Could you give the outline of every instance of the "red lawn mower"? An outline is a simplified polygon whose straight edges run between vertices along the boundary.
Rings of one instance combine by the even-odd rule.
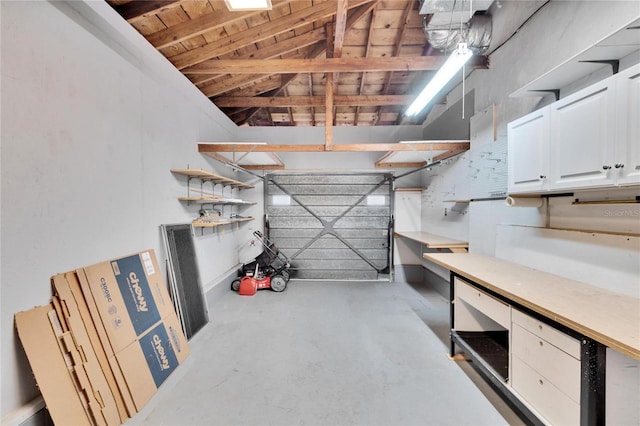
[[[233,281],[231,285],[231,290],[239,292],[240,295],[254,295],[260,289],[270,289],[276,292],[281,292],[285,290],[290,277],[289,269],[290,265],[289,260],[285,255],[281,253],[275,244],[271,242],[257,230],[253,234],[262,244],[264,248],[262,253],[251,262],[243,265],[240,272],[241,276]]]

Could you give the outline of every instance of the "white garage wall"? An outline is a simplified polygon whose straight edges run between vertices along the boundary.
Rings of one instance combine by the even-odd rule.
[[[509,94],[640,16],[640,6],[637,1],[574,1],[559,0],[549,2],[508,41],[490,56],[490,71],[475,70],[466,81],[466,92],[474,91],[476,115],[496,107],[497,141],[504,140],[508,122],[553,101],[552,97],[538,98],[509,98]],[[626,294],[639,294],[640,288],[637,278],[640,253],[636,241],[612,241],[619,237],[608,236],[588,238],[560,233],[550,233],[515,225],[544,226],[547,222],[547,208],[509,208],[501,201],[480,201],[469,204],[468,232],[470,252],[500,257],[535,268],[570,277]],[[607,376],[607,424],[638,424],[640,417],[637,402],[640,379],[640,363],[609,350],[607,364],[611,377]],[[601,209],[581,209],[579,214],[553,199],[549,219],[550,224],[587,224],[592,229],[616,232],[630,227],[616,222],[616,215],[604,215]],[[459,169],[451,165],[424,176],[431,184],[428,190],[436,192],[425,200],[432,209],[423,207],[423,225],[446,230],[442,211],[444,204],[435,209],[431,200],[440,192],[447,191],[460,180]],[[508,27],[512,17],[518,16],[517,9],[531,6],[532,2],[502,1],[502,8],[492,8],[495,29]],[[480,150],[486,150],[493,132],[492,119],[482,128],[471,129],[472,143],[468,156],[478,158]],[[604,66],[603,71],[582,79],[562,91],[563,96],[611,74]],[[463,96],[460,85],[448,96],[447,105],[454,105]],[[433,122],[442,127],[437,118],[444,115],[441,107],[425,123],[425,135]],[[621,70],[638,60],[638,54],[621,61]],[[446,277],[446,270],[429,265],[439,276]],[[464,234],[466,222],[462,221],[457,231]],[[618,212],[614,206],[608,206],[614,213]],[[619,215],[624,218],[628,208]],[[544,2],[535,2],[538,8]]]
[[[197,167],[215,171],[220,165],[197,153],[196,140],[234,140],[237,128],[104,2],[68,2],[23,1],[19,2],[0,2],[2,47],[1,211],[1,404],[0,419],[37,395],[29,367],[14,331],[13,316],[15,312],[48,303],[51,296],[49,278],[56,273],[150,248],[155,249],[160,262],[164,263],[164,249],[159,228],[160,223],[188,223],[197,213],[197,206],[188,207],[177,201],[186,179],[168,172],[170,168]],[[227,229],[223,237],[209,235],[196,239],[203,284],[213,281],[219,273],[234,267],[238,261],[236,245],[249,238]],[[230,170],[220,169],[219,173],[229,175]],[[243,180],[248,176],[231,176]]]
[[[496,142],[492,141],[493,121],[481,119],[474,122],[481,128],[471,128],[471,150],[457,162],[464,163],[465,156],[481,159],[476,153],[486,150],[488,146],[505,140],[508,122],[553,101],[552,97],[538,98],[509,98],[511,93],[640,16],[640,8],[637,1],[591,1],[587,2],[562,0],[547,3],[510,39],[490,55],[490,70],[474,70],[465,82],[466,93],[474,92],[475,113],[479,115],[496,108]],[[453,237],[468,232],[470,251],[494,256],[496,252],[496,226],[501,225],[519,225],[544,226],[546,219],[546,209],[517,209],[504,207],[504,202],[496,201],[472,202],[469,208],[468,229],[465,221],[461,221],[459,228],[446,230],[450,219],[442,215],[446,204],[438,200],[438,194],[443,194],[458,186],[461,179],[468,179],[463,168],[453,164],[435,169],[431,174],[425,173],[424,180],[430,184],[431,196],[424,199],[428,205],[423,204],[423,225],[445,231]],[[501,1],[502,8],[491,7],[494,29],[499,30],[512,26],[519,9],[543,6],[544,2],[529,2]],[[448,110],[441,107],[428,116],[424,124],[426,135],[432,126],[442,127],[442,118]],[[462,95],[462,84],[448,95],[446,105],[454,110]],[[567,94],[603,77],[601,72],[589,78],[581,79],[580,84],[566,89]],[[621,69],[630,66],[628,57],[621,64]],[[459,125],[453,120],[448,126],[455,128]],[[602,221],[602,215],[593,219]],[[493,160],[487,159],[487,166]],[[435,198],[437,205],[432,205]]]

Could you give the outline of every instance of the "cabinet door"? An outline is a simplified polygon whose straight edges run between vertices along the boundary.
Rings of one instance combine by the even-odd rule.
[[[549,108],[545,107],[508,124],[508,192],[512,194],[518,193],[539,192],[546,189],[547,177],[549,129]]]
[[[616,112],[618,135],[616,139],[616,148],[614,160],[614,171],[617,175],[617,182],[621,185],[635,185],[640,184],[640,65],[636,65],[616,75],[616,89],[617,93],[616,102]]]
[[[614,119],[615,109],[614,82],[613,78],[609,78],[571,95],[551,105],[550,116],[550,189],[567,189],[597,187],[615,184],[615,177],[613,158],[613,150],[615,135],[615,126]]]

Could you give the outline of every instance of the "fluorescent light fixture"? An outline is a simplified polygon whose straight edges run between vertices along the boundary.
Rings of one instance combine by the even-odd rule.
[[[272,8],[271,0],[225,0],[226,4],[230,11],[236,11],[259,10],[271,10]]]
[[[468,48],[466,43],[460,43],[458,47],[451,55],[440,69],[405,112],[406,116],[415,116],[431,101],[465,64],[472,57],[472,52]]]

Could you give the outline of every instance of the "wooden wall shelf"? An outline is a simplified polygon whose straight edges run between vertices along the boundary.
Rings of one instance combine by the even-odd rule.
[[[214,173],[199,169],[191,169],[171,169],[171,172],[174,173],[186,176],[190,178],[197,178],[203,181],[209,181],[231,187],[241,189],[249,189],[254,188],[254,186],[246,183],[225,177]]]

